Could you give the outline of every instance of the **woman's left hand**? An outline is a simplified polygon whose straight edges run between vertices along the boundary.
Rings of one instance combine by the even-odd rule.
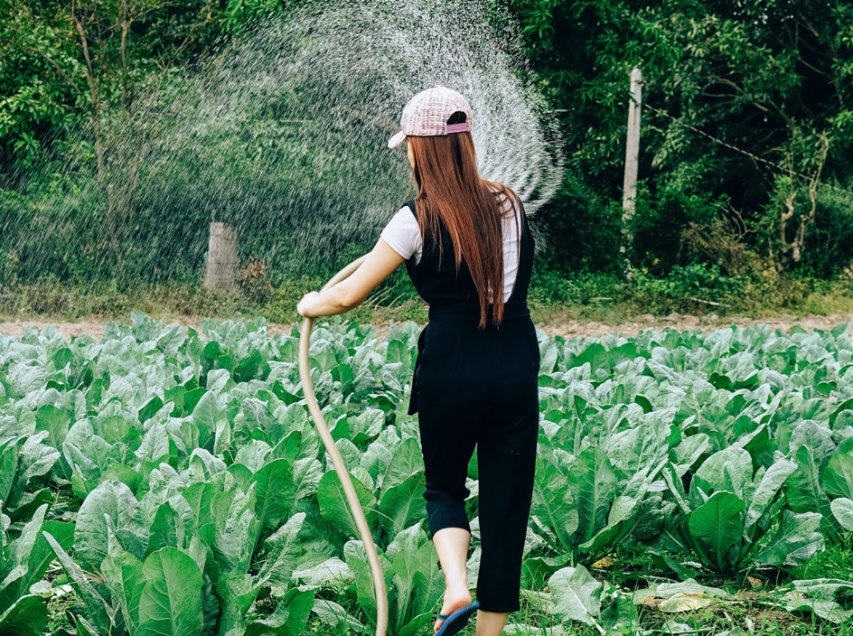
[[[404,258],[380,238],[373,250],[349,277],[327,288],[321,292],[313,291],[304,295],[297,305],[297,311],[301,316],[311,318],[340,314],[352,309],[364,300],[370,292],[399,266],[404,262]]]
[[[315,290],[304,295],[297,305],[297,312],[304,317],[315,317],[312,312],[312,307],[320,297],[320,293]]]

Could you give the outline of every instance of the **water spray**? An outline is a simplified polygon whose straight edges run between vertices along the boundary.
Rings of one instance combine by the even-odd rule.
[[[325,421],[318,403],[311,378],[309,356],[311,331],[313,327],[313,318],[306,317],[301,331],[299,351],[299,365],[300,377],[304,395],[309,411],[339,478],[366,552],[374,585],[377,615],[375,636],[385,636],[388,622],[388,601],[384,575],[373,538],[363,510],[344,462]],[[348,277],[362,264],[367,255],[363,255],[345,266],[322,287],[322,292]]]
[[[95,179],[87,156],[73,156],[60,167],[46,153],[44,161],[27,169],[26,181],[74,185],[45,189],[27,222],[3,229],[2,245],[26,245],[26,279],[50,272],[65,281],[68,261],[98,279],[115,281],[119,287],[139,282],[194,282],[209,245],[211,221],[231,225],[240,243],[223,255],[211,254],[212,266],[221,265],[233,287],[235,254],[262,256],[268,270],[286,279],[311,272],[335,256],[341,244],[368,245],[389,218],[388,202],[405,202],[411,190],[411,173],[404,153],[389,152],[385,142],[399,127],[400,108],[417,92],[439,83],[466,96],[475,114],[473,134],[480,174],[514,188],[532,216],[558,191],[563,177],[559,121],[537,86],[524,55],[523,33],[505,3],[492,0],[352,0],[303,3],[279,17],[268,16],[231,35],[189,72],[154,76],[123,113],[104,103],[104,122],[108,129],[105,173]],[[65,135],[70,148],[91,143],[91,130],[83,118]],[[93,213],[109,222],[108,231],[97,232],[88,221]],[[539,250],[550,241],[547,231],[532,227]],[[44,234],[38,241],[29,235],[37,229]],[[30,231],[18,234],[17,225]]]

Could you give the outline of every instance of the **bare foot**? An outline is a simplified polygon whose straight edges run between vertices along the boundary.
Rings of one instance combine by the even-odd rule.
[[[466,581],[460,581],[458,582],[447,582],[443,604],[439,614],[450,615],[455,611],[472,603],[472,597]],[[444,622],[443,618],[435,621],[434,631],[438,631]]]

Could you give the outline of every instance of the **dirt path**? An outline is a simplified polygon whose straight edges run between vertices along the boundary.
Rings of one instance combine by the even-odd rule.
[[[591,336],[607,334],[636,335],[639,331],[649,328],[661,329],[665,328],[710,330],[737,325],[755,325],[763,323],[786,331],[793,325],[798,325],[806,329],[828,329],[844,321],[853,326],[853,314],[842,314],[826,316],[807,316],[803,317],[783,316],[761,319],[738,317],[697,316],[678,314],[671,314],[664,317],[648,315],[640,316],[628,321],[610,324],[602,322],[578,320],[551,320],[537,323],[548,335],[575,336]],[[0,321],[0,335],[20,337],[27,328],[42,329],[49,325],[56,327],[66,339],[88,333],[98,338],[102,337],[106,320],[90,319],[73,322],[22,319],[13,321]],[[162,319],[165,324],[177,323],[197,329],[202,318],[190,316]],[[270,333],[291,333],[292,325],[269,323]],[[382,337],[387,330],[388,322],[374,324]],[[124,322],[129,323],[129,316]]]

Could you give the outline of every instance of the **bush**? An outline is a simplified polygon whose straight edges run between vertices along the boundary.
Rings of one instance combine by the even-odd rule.
[[[630,297],[629,287],[623,279],[614,274],[595,272],[561,272],[547,267],[534,268],[528,295],[530,302],[546,305],[575,304],[585,304],[601,302],[622,302]]]
[[[678,265],[674,266],[666,278],[656,278],[643,268],[634,271],[635,290],[638,295],[659,302],[663,300],[678,301],[681,307],[690,309],[698,305],[729,305],[743,295],[749,280],[742,276],[731,276],[722,274],[717,266],[695,263],[684,266]]]
[[[619,243],[621,239],[621,206],[619,201],[605,198],[596,193],[577,173],[570,169],[565,172],[561,187],[552,200],[531,218],[531,225],[537,238],[537,245],[543,260],[556,270],[615,272],[619,271]]]
[[[728,197],[717,197],[702,188],[702,169],[694,165],[688,164],[679,169],[678,178],[668,179],[650,189],[649,183],[640,183],[632,225],[634,240],[632,260],[636,266],[647,269],[653,276],[662,277],[679,265],[683,266],[695,261],[697,254],[691,254],[689,249],[683,249],[685,231],[708,232],[719,222],[720,211],[728,206]],[[702,258],[712,257],[711,265],[717,258],[717,254],[700,254]]]
[[[817,204],[814,227],[807,237],[804,251],[803,268],[811,275],[822,278],[830,278],[840,276],[845,269],[853,264],[853,183],[843,190],[838,187],[823,187],[818,189]]]

